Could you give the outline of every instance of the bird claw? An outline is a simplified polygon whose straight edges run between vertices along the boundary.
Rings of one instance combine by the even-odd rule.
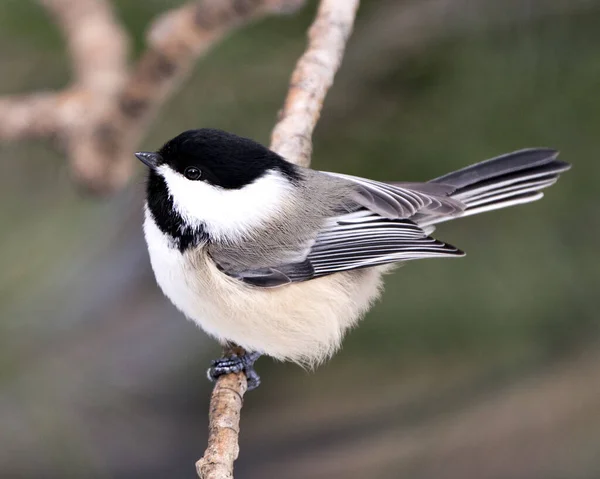
[[[260,357],[259,353],[254,352],[250,353],[246,353],[240,356],[235,354],[215,360],[211,361],[211,366],[207,372],[208,379],[215,382],[220,376],[232,373],[244,372],[247,379],[247,390],[249,391],[257,388],[260,384],[260,378],[254,368],[255,361]]]

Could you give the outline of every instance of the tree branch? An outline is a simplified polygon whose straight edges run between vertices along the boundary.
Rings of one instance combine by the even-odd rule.
[[[100,105],[113,96],[123,84],[127,71],[128,38],[118,23],[110,6],[105,0],[39,0],[55,20],[65,36],[74,74],[73,84],[61,92],[42,92],[25,95],[17,95],[0,98],[0,139],[11,140],[19,140],[28,138],[59,137],[63,139],[76,136],[74,132],[93,110],[93,104]]]
[[[83,113],[84,98],[85,94],[81,91],[69,89],[59,93],[47,92],[0,97],[0,139],[11,140],[21,140],[31,138],[51,138],[58,137],[61,132],[68,131],[69,125],[74,125]]]
[[[359,2],[358,0],[326,0],[321,2],[317,16],[308,33],[309,40],[307,49],[298,62],[291,78],[290,87],[283,108],[279,114],[279,120],[272,133],[271,149],[292,162],[304,166],[309,166],[312,150],[312,133],[319,118],[325,96],[341,63],[347,41],[352,30],[354,19]]]
[[[279,114],[279,120],[272,133],[271,149],[277,152],[293,163],[305,166],[310,164],[312,149],[311,135],[318,121],[326,94],[341,63],[347,41],[352,29],[359,0],[322,0],[315,19],[308,33],[308,45],[306,51],[300,58],[292,75],[289,89],[283,108]],[[209,420],[209,431],[208,446],[203,456],[196,464],[197,473],[201,479],[232,479],[234,462],[239,455],[238,434],[243,398],[247,388],[246,378],[242,373],[221,376],[216,383],[211,396]],[[245,353],[240,347],[225,348],[225,355]]]
[[[306,0],[196,0],[162,14],[150,27],[147,34],[147,49],[128,72],[126,68],[127,38],[106,0],[39,0],[56,20],[66,38],[73,64],[74,77],[73,84],[62,92],[11,96],[0,99],[0,139],[10,140],[45,137],[59,137],[66,149],[75,179],[92,191],[110,192],[125,184],[131,176],[134,162],[132,155],[154,115],[186,77],[196,60],[227,33],[249,22],[270,14],[291,12],[300,7]]]
[[[159,17],[150,28],[147,38],[148,47],[132,70],[122,90],[115,101],[97,120],[93,122],[77,142],[73,142],[70,151],[75,174],[84,183],[101,190],[112,190],[121,186],[130,178],[134,162],[132,155],[146,128],[158,110],[187,76],[196,60],[215,43],[232,30],[249,22],[270,14],[292,11],[300,6],[305,0],[202,0],[188,3]]]
[[[106,0],[39,0],[54,18],[64,34],[73,65],[74,81],[78,86],[97,92],[113,92],[122,84],[127,72],[127,58],[129,47],[129,40],[122,27],[118,22],[110,5]]]
[[[237,458],[239,453],[238,439],[241,410],[243,403],[243,397],[247,389],[247,382],[244,373],[223,375],[216,383],[211,396],[209,415],[209,429],[208,446],[203,457],[196,464],[196,469],[199,477],[205,479],[226,479],[233,478],[233,472],[234,462]]]

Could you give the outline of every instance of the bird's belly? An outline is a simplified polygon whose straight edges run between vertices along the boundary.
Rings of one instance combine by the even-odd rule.
[[[269,355],[278,359],[295,361],[307,365],[313,365],[327,358],[338,348],[345,332],[354,325],[378,295],[380,282],[380,270],[375,268],[333,275],[305,282],[268,289],[249,286],[221,273],[204,250],[181,254],[167,244],[148,240],[152,266],[158,283],[164,293],[176,307],[208,333],[220,341],[231,341],[247,349]]]

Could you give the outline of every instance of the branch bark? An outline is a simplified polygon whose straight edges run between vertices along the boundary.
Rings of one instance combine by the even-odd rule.
[[[100,105],[115,95],[124,82],[127,72],[128,38],[116,19],[113,11],[105,0],[39,0],[63,32],[71,60],[74,78],[72,84],[61,92],[39,92],[30,94],[9,96],[0,99],[0,139],[9,140],[20,140],[28,138],[61,138],[76,137],[75,131],[94,109],[94,105]]]
[[[308,33],[308,47],[300,58],[292,75],[287,96],[272,134],[271,149],[295,164],[306,166],[310,164],[312,149],[312,133],[320,116],[324,100],[342,60],[346,44],[352,30],[359,0],[322,0],[315,19]],[[242,405],[247,386],[245,374],[239,373],[221,376],[216,383],[211,396],[209,419],[209,433],[208,446],[203,456],[196,464],[197,473],[201,479],[232,479],[234,462],[239,454],[238,440]],[[243,354],[238,346],[224,350],[225,356],[232,353]]]
[[[74,178],[91,191],[108,193],[122,186],[131,178],[134,162],[132,155],[154,115],[187,76],[196,60],[221,38],[237,28],[269,14],[287,13],[297,10],[306,0],[196,0],[163,14],[150,26],[147,35],[147,49],[131,69],[127,70],[128,39],[106,0],[40,0],[63,31],[73,63],[74,79],[72,85],[60,92],[44,92],[0,98],[0,139],[17,140],[28,138],[59,138],[67,153]]]
[[[208,445],[203,458],[197,461],[196,468],[199,477],[205,479],[228,479],[233,478],[234,461],[238,458],[239,448],[238,440],[240,424],[241,410],[243,403],[243,397],[247,389],[247,382],[244,373],[223,375],[216,383],[211,396],[209,415],[209,430]]]
[[[129,47],[128,37],[118,22],[110,5],[106,0],[39,0],[55,20],[65,37],[73,66],[74,82],[81,87],[97,92],[112,92],[120,87],[127,73],[127,58]]]
[[[321,2],[316,18],[309,31],[309,38],[307,50],[300,58],[292,75],[290,86],[283,108],[279,114],[279,120],[272,132],[271,149],[292,162],[304,166],[309,166],[312,152],[312,134],[319,117],[327,91],[331,87],[335,74],[339,68],[345,49],[346,43],[352,30],[354,19],[359,2],[355,0],[330,0]]]
[[[150,28],[147,38],[148,47],[132,70],[116,99],[96,120],[92,122],[76,142],[71,142],[70,151],[74,172],[80,181],[100,190],[113,190],[125,184],[130,177],[134,163],[132,155],[144,132],[158,110],[186,78],[196,60],[218,41],[234,29],[266,15],[291,11],[302,5],[305,0],[203,0],[186,4],[159,17]]]

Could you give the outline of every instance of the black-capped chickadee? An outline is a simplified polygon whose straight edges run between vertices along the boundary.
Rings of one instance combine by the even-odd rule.
[[[430,237],[436,223],[540,199],[543,189],[553,184],[570,165],[556,159],[558,152],[551,149],[526,149],[494,158],[424,183],[390,183],[296,166],[257,142],[215,129],[189,130],[170,140],[158,152],[139,152],[135,155],[149,167],[144,229],[152,266],[159,286],[176,307],[221,343],[234,342],[251,354],[215,361],[209,373],[213,379],[221,374],[244,370],[249,378],[249,388],[259,385],[252,363],[261,354],[310,366],[320,363],[338,349],[346,331],[357,323],[380,293],[383,274],[398,263],[420,258],[464,256],[461,250]]]

